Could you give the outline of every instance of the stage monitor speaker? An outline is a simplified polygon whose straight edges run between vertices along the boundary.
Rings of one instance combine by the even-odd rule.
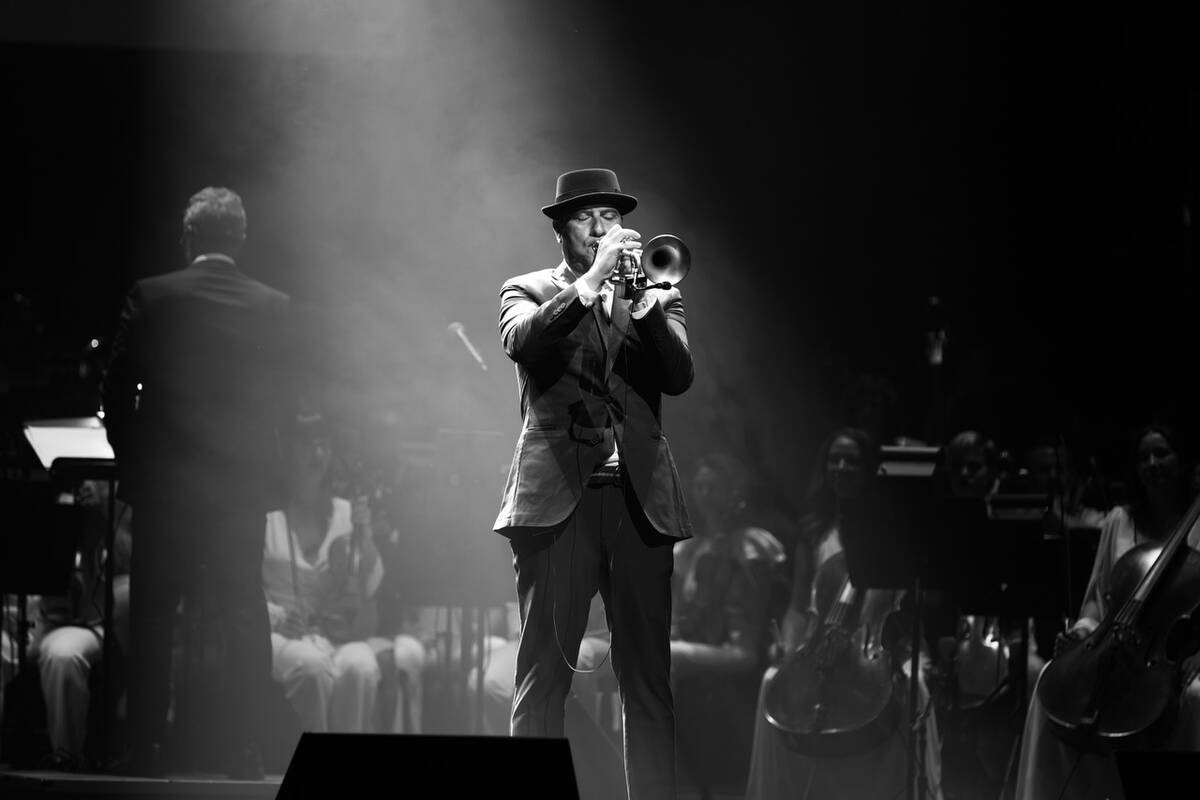
[[[382,786],[385,794],[406,795],[419,788],[423,797],[487,797],[517,791],[526,796],[578,800],[580,794],[567,738],[442,735],[316,733],[306,732],[301,736],[276,795],[276,800],[312,800],[358,796]],[[522,775],[519,789],[511,784],[516,770]]]

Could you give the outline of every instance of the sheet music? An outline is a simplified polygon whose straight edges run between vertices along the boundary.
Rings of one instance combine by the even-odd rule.
[[[940,453],[940,448],[925,446],[882,446],[880,450],[879,474],[900,477],[929,477],[934,473]]]
[[[107,439],[107,433],[102,421],[97,417],[29,421],[25,424],[24,433],[43,467],[49,471],[56,458],[114,459],[114,453]]]

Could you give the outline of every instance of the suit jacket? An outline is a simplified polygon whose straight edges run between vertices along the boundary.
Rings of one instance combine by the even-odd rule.
[[[597,300],[590,309],[581,303],[573,271],[562,262],[557,268],[537,271],[511,279],[501,289],[499,328],[503,349],[516,365],[523,422],[494,529],[503,532],[515,527],[546,527],[564,521],[580,500],[588,475],[611,453],[614,440],[618,443],[628,480],[649,522],[661,533],[680,538],[692,535],[678,474],[661,422],[661,395],[679,395],[691,385],[694,375],[682,302],[657,303],[640,321],[631,319],[629,300],[614,297],[611,323]]]
[[[278,451],[277,432],[291,394],[286,378],[285,331],[288,296],[245,275],[233,265],[219,259],[202,259],[182,270],[137,281],[129,291],[120,317],[103,386],[106,428],[116,457],[122,497],[136,507],[139,501],[190,497],[196,500],[269,507],[277,479]]]

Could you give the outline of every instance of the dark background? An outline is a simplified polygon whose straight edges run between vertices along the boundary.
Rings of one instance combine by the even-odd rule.
[[[227,185],[243,194],[250,220],[247,269],[294,295],[307,314],[312,378],[327,406],[375,448],[412,464],[448,459],[470,464],[487,510],[494,507],[519,424],[515,381],[495,336],[499,286],[507,276],[555,264],[560,254],[539,206],[551,202],[558,173],[582,166],[610,166],[642,204],[626,221],[645,237],[674,232],[692,247],[695,268],[682,287],[698,374],[691,392],[665,402],[665,425],[684,475],[707,449],[733,449],[785,508],[799,495],[818,443],[843,416],[845,387],[863,372],[887,377],[900,397],[892,431],[937,442],[961,427],[981,428],[1014,450],[1036,431],[1059,433],[1112,464],[1128,430],[1153,414],[1190,423],[1195,254],[1187,215],[1197,210],[1195,12],[1116,2],[985,6],[923,2],[886,10],[859,3],[752,5],[704,2],[574,4],[508,0],[502,2],[340,3],[7,3],[0,28],[0,64],[6,108],[0,138],[5,156],[3,297],[9,411],[36,417],[90,413],[95,372],[73,373],[91,338],[107,344],[125,289],[138,277],[180,267],[179,224],[188,195],[206,184]],[[924,336],[935,325],[948,325],[949,414],[931,413]],[[459,320],[489,365],[485,373],[446,330]],[[41,321],[41,337],[30,340],[21,313]],[[938,296],[949,313],[937,321],[929,297]]]

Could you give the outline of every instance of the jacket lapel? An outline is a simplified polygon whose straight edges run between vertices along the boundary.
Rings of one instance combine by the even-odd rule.
[[[593,316],[597,329],[598,336],[605,351],[605,366],[604,377],[611,373],[616,354],[626,334],[630,321],[631,301],[622,298],[614,295],[611,321],[607,318],[602,305],[603,299],[599,297],[592,307]],[[552,272],[552,280],[560,289],[574,283],[578,276],[570,269],[564,261]],[[613,291],[620,291],[619,284]]]

